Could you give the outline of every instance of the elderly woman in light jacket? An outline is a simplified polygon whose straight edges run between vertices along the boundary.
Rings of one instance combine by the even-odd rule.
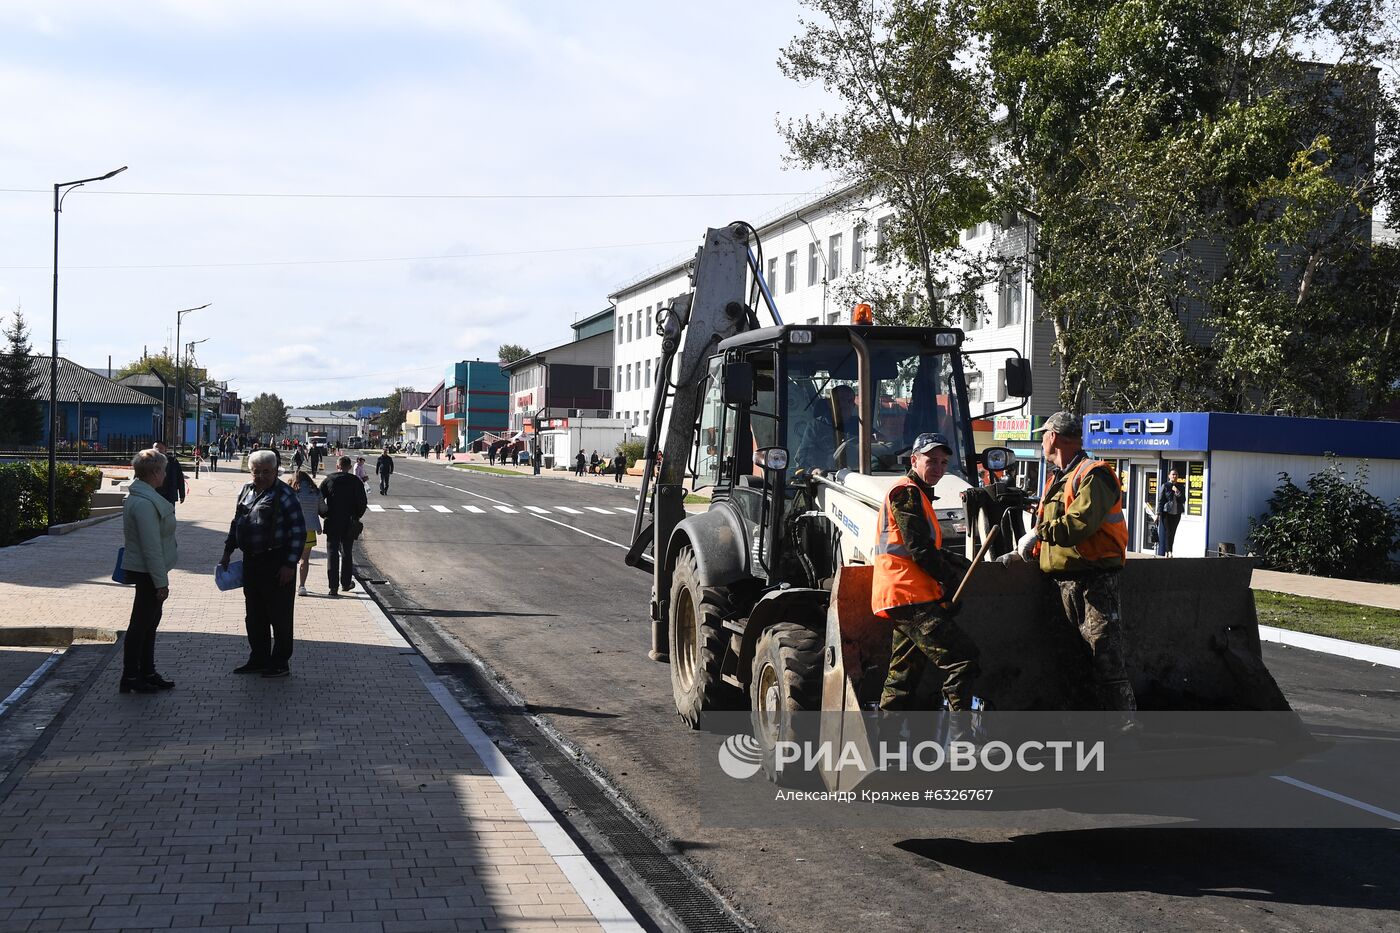
[[[135,584],[134,601],[124,646],[124,663],[119,692],[149,693],[173,688],[175,684],[158,675],[154,666],[154,639],[169,590],[168,575],[177,559],[175,508],[157,491],[165,479],[166,457],[155,449],[141,450],[132,460],[134,476],[123,508],[124,546],[123,569],[127,583]]]

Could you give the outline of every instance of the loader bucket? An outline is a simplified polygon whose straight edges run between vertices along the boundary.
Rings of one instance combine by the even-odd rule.
[[[1122,605],[1128,672],[1141,710],[1290,710],[1289,704],[1263,663],[1250,581],[1253,564],[1242,559],[1128,560],[1121,577]],[[967,588],[957,623],[979,648],[981,672],[973,690],[994,710],[1038,710],[1095,709],[1087,650],[1058,607],[1057,589],[1030,564],[981,564]],[[870,613],[871,567],[841,567],[829,606],[828,645],[823,688],[823,709],[828,712],[870,710],[877,704],[889,662],[891,624]],[[921,691],[929,709],[938,707],[938,683],[926,683]]]

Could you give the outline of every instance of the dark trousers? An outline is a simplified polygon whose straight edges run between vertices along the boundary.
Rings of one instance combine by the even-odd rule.
[[[332,533],[327,531],[328,570],[328,583],[331,591],[352,589],[353,584],[353,547],[355,539],[349,535]]]
[[[952,712],[971,710],[972,686],[980,671],[978,649],[952,618],[945,617],[932,603],[899,607],[889,611],[893,625],[891,660],[880,702],[881,710],[907,710],[919,683],[930,663],[943,674],[942,690]]]
[[[1121,619],[1120,572],[1113,570],[1083,574],[1073,577],[1053,580],[1058,606],[1069,623],[1077,629],[1090,654],[1093,682],[1101,708],[1105,710],[1136,711],[1135,695],[1126,671],[1126,653]]]
[[[129,679],[154,674],[154,640],[163,610],[163,604],[159,597],[151,576],[144,572],[125,570],[125,578],[135,586],[134,600],[124,644],[123,669],[123,679]]]
[[[1179,514],[1159,512],[1157,520],[1157,535],[1156,554],[1163,557],[1168,553],[1172,552],[1175,534],[1181,517]]]
[[[384,473],[380,473],[380,494],[387,494],[389,486],[390,474]]]
[[[293,614],[295,599],[294,580],[282,585],[278,579],[280,570],[287,565],[285,551],[277,550],[244,558],[245,625],[250,648],[250,660],[285,667],[293,651]]]

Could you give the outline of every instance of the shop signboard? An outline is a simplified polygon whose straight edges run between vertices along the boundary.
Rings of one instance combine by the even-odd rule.
[[[997,417],[994,422],[993,438],[997,440],[1014,440],[1027,441],[1032,439],[1032,419],[1028,417]]]
[[[1139,414],[1091,414],[1084,417],[1084,446],[1092,450],[1207,450],[1207,415],[1199,413],[1143,413]]]
[[[1188,466],[1186,515],[1191,516],[1201,516],[1203,512],[1204,488],[1204,461],[1191,461]]]

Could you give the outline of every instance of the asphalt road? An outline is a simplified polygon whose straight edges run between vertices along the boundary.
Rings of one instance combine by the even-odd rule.
[[[649,578],[620,560],[630,532],[634,491],[547,478],[483,476],[401,457],[388,497],[373,487],[363,546],[367,574],[388,582],[380,589],[391,606],[415,617],[427,616],[481,658],[554,728],[589,755],[627,801],[644,813],[747,919],[764,930],[948,929],[1069,930],[1253,930],[1400,929],[1400,889],[1393,880],[1400,853],[1399,822],[1358,808],[1359,804],[1400,812],[1400,792],[1376,736],[1400,732],[1400,672],[1287,649],[1270,649],[1265,660],[1309,726],[1336,744],[1328,751],[1284,769],[1297,785],[1265,776],[1199,783],[1177,803],[1181,813],[1103,813],[1099,807],[1022,814],[1018,826],[944,825],[936,812],[919,812],[904,829],[719,829],[695,805],[702,737],[683,728],[672,707],[668,667],[646,659]],[[1330,829],[1190,829],[1194,805],[1254,812],[1308,811]]]

